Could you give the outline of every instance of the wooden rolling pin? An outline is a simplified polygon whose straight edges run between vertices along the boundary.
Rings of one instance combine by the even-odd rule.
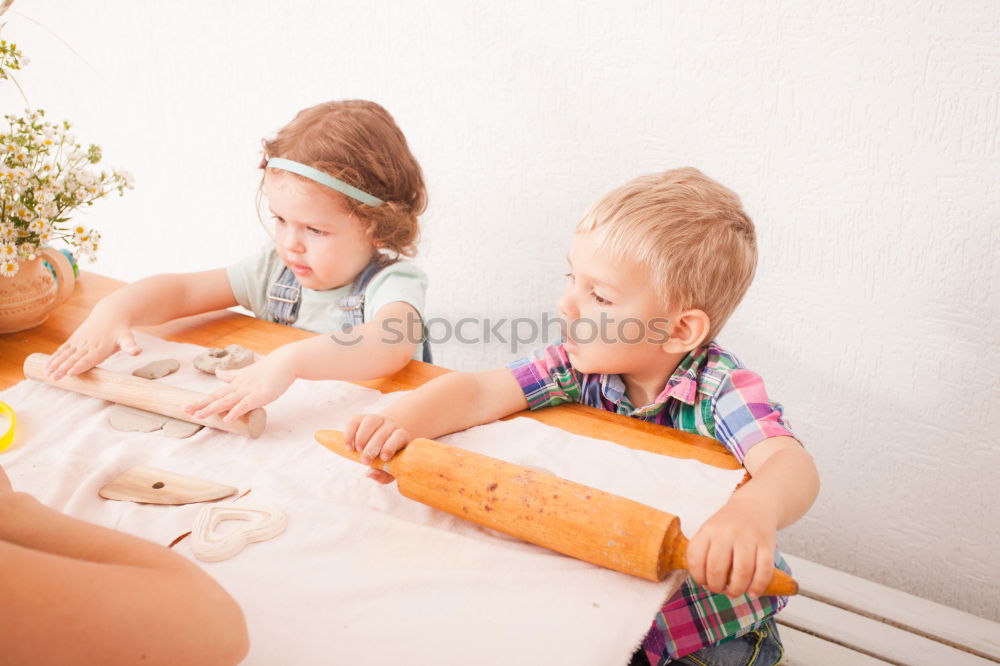
[[[266,412],[261,408],[257,408],[230,422],[225,422],[217,414],[202,420],[182,410],[184,406],[205,398],[205,394],[171,385],[159,384],[137,377],[100,368],[95,368],[76,376],[65,376],[58,380],[51,379],[45,369],[50,358],[48,354],[33,353],[24,360],[23,369],[25,377],[75,392],[163,415],[180,420],[255,438],[262,433],[266,425]]]
[[[528,468],[427,439],[416,439],[387,462],[374,460],[373,467],[387,471],[396,477],[399,492],[405,496],[473,522],[590,563],[653,581],[661,581],[674,569],[687,569],[686,553],[688,541],[682,533],[679,517],[631,500]],[[341,456],[360,462],[360,454],[345,447],[341,431],[321,430],[314,434],[318,442]],[[797,582],[780,569],[776,569],[764,595],[783,596],[797,594]]]

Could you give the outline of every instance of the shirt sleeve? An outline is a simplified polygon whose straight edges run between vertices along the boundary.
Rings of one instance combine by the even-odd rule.
[[[795,437],[783,419],[783,410],[780,404],[771,402],[766,392],[763,381],[759,375],[747,369],[736,369],[724,380],[715,397],[713,408],[716,438],[724,444],[741,462],[752,446],[768,438],[782,436]]]
[[[276,258],[276,254],[271,246],[264,246],[257,252],[226,268],[227,276],[236,301],[243,307],[251,311],[259,318],[267,319],[267,300],[266,295],[268,284]]]
[[[508,366],[519,384],[527,400],[530,410],[567,403],[580,401],[581,386],[579,373],[571,367],[569,359],[562,345],[552,345],[535,351],[531,357],[525,357],[512,362]]]
[[[428,280],[425,272],[411,262],[401,261],[388,266],[374,276],[365,291],[365,321],[372,321],[381,309],[393,302],[404,302],[412,306],[423,320]]]

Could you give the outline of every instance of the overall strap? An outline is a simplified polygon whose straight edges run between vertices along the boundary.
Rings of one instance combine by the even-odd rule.
[[[365,291],[372,278],[382,269],[394,262],[382,263],[384,258],[376,256],[360,274],[353,284],[350,293],[342,300],[340,305],[343,315],[343,325],[345,329],[364,323],[364,297]],[[432,357],[429,342],[425,336],[422,345],[422,361],[432,363]]]
[[[301,299],[301,288],[293,272],[287,267],[283,267],[282,272],[270,287],[267,296],[268,300],[267,309],[268,315],[272,321],[285,325],[293,325],[297,318]]]
[[[360,273],[352,284],[348,295],[343,298],[339,306],[342,312],[342,326],[345,330],[354,326],[364,323],[364,297],[366,289],[371,280],[380,270],[388,265],[381,262],[385,260],[377,254]]]

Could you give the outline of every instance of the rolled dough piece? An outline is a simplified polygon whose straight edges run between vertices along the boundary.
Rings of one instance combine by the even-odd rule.
[[[161,359],[163,360],[154,361],[134,370],[132,373],[135,376],[151,380],[158,379],[173,373],[179,369],[180,365],[179,361],[172,359]]]
[[[193,359],[194,367],[208,374],[215,374],[216,369],[232,370],[241,368],[251,364],[255,361],[254,352],[239,345],[231,344],[224,348],[210,348]]]
[[[166,435],[172,437],[181,439],[190,437],[196,433],[204,427],[203,425],[184,421],[178,419],[168,418],[162,427]]]
[[[113,429],[124,432],[151,432],[160,430],[168,417],[122,405],[115,404],[111,409],[108,416],[109,423]]]
[[[152,432],[162,429],[166,435],[177,438],[187,438],[199,431],[203,426],[198,424],[194,424],[151,412],[122,405],[116,404],[110,410],[108,418],[109,424],[116,430],[124,432]]]

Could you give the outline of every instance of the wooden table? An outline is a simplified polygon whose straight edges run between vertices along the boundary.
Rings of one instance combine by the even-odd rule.
[[[566,405],[532,412],[525,411],[516,415],[531,418],[574,433],[612,441],[629,447],[681,458],[692,458],[721,468],[736,469],[741,466],[722,444],[713,439],[686,433],[582,405]],[[52,353],[67,339],[100,299],[123,286],[123,282],[93,273],[81,271],[75,291],[68,301],[52,312],[45,323],[28,331],[0,335],[0,391],[24,379],[22,368],[24,358],[35,352]],[[138,329],[165,339],[210,347],[238,344],[263,355],[284,344],[309,337],[312,333],[223,310],[176,320],[160,326]],[[399,372],[386,378],[358,383],[384,392],[412,389],[450,370],[418,361],[412,361]]]

